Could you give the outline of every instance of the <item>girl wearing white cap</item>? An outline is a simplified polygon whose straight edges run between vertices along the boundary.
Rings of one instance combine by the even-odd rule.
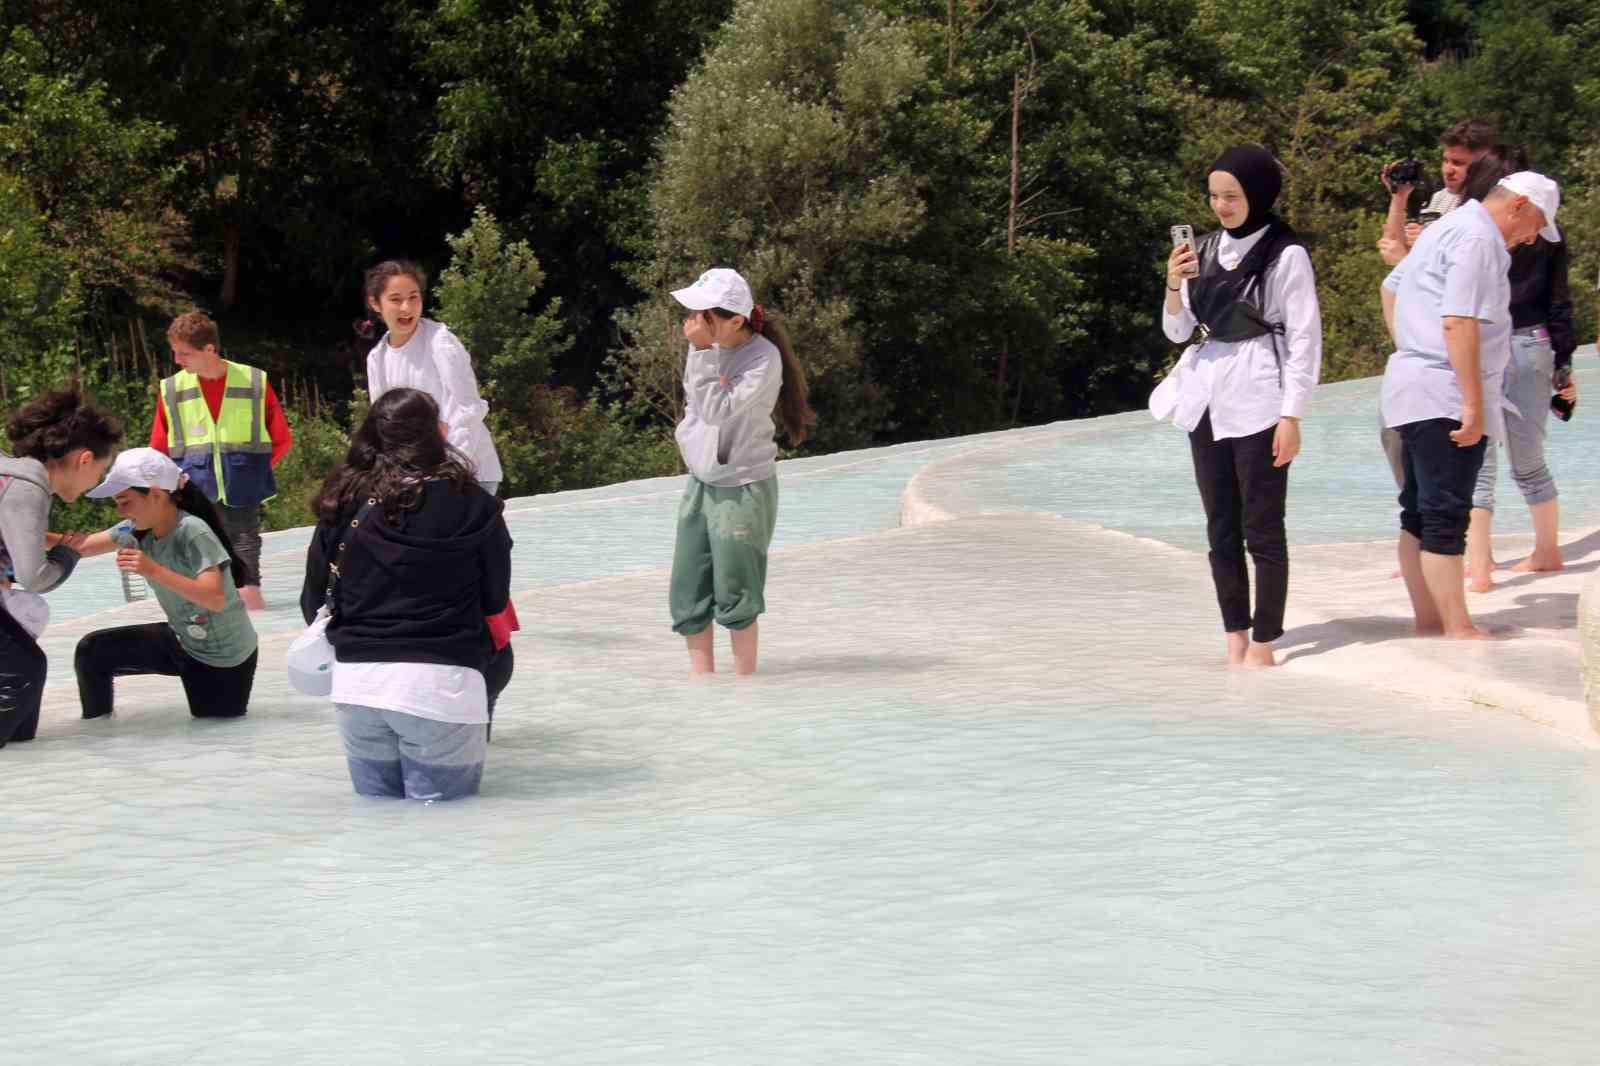
[[[686,637],[692,675],[714,672],[713,620],[730,631],[736,673],[746,675],[756,672],[758,637],[757,618],[763,611],[768,548],[775,526],[777,503],[775,416],[781,419],[791,447],[801,444],[817,417],[808,404],[805,376],[779,318],[755,303],[746,280],[729,268],[707,270],[693,285],[671,293],[690,313],[682,325],[689,349],[684,371],[685,412],[674,434],[690,475],[679,510],[669,601],[674,631]]]
[[[210,499],[186,478],[167,455],[150,447],[122,451],[101,485],[86,494],[94,498],[114,497],[118,512],[132,522],[138,547],[118,547],[109,531],[91,535],[83,545],[84,556],[117,550],[117,568],[146,578],[168,621],[98,630],[81,638],[74,659],[84,719],[113,714],[113,678],[141,674],[179,676],[194,717],[236,717],[245,715],[257,664],[257,636],[237,588],[252,578],[233,549]]]

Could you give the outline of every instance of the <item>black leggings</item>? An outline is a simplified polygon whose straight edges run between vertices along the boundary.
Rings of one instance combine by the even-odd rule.
[[[36,641],[4,608],[0,606],[0,749],[9,741],[27,741],[35,738],[48,663],[47,657]]]
[[[492,732],[492,722],[494,711],[498,698],[509,683],[514,669],[514,657],[511,644],[507,643],[506,647],[493,656],[484,671],[487,694],[487,711],[489,719],[489,728]]]
[[[1252,640],[1266,644],[1282,636],[1288,586],[1288,556],[1285,525],[1288,466],[1275,467],[1272,453],[1275,425],[1246,437],[1215,440],[1208,410],[1190,437],[1196,479],[1206,514],[1210,565],[1226,632],[1253,629]],[[1251,613],[1250,580],[1245,558],[1247,548],[1255,567],[1256,588],[1254,617]]]
[[[258,651],[236,666],[223,668],[200,663],[185,652],[168,623],[149,623],[94,631],[81,639],[74,655],[83,718],[96,718],[113,713],[113,678],[123,676],[154,674],[180,677],[193,717],[236,717],[245,715],[257,665]]]

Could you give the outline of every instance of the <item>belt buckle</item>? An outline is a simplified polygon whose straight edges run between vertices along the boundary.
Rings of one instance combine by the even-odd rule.
[[[1533,327],[1529,334],[1536,340],[1547,341],[1551,338],[1547,327],[1543,325]]]

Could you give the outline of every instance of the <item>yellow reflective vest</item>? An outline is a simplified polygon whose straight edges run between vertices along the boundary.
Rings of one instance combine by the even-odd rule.
[[[228,361],[226,365],[226,384],[219,418],[213,419],[196,374],[186,370],[162,380],[161,396],[168,429],[168,454],[211,499],[236,508],[256,505],[274,497],[276,488],[271,465],[272,442],[266,427],[266,377],[260,369]]]

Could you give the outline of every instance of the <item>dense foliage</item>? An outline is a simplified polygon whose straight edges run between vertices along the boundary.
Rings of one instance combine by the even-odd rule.
[[[276,526],[305,520],[304,497],[342,450],[361,403],[360,270],[382,256],[413,255],[437,274],[429,312],[449,322],[472,350],[514,494],[672,472],[682,343],[668,291],[717,263],[741,268],[764,301],[786,312],[822,418],[808,450],[827,450],[1122,410],[1139,404],[1172,352],[1154,321],[1170,224],[1208,225],[1201,189],[1207,163],[1229,143],[1262,142],[1288,167],[1282,210],[1310,245],[1324,303],[1326,381],[1377,372],[1386,353],[1375,293],[1383,268],[1373,249],[1386,201],[1375,174],[1387,158],[1437,158],[1437,132],[1463,117],[1487,117],[1563,184],[1581,336],[1595,332],[1591,283],[1600,270],[1600,66],[1600,8],[1541,0],[834,0],[379,0],[357,5],[290,0],[0,0],[0,405],[76,377],[128,418],[134,440],[147,431],[155,382],[171,365],[162,337],[170,314],[197,304],[220,318],[226,353],[270,369],[299,437],[269,517]]]

